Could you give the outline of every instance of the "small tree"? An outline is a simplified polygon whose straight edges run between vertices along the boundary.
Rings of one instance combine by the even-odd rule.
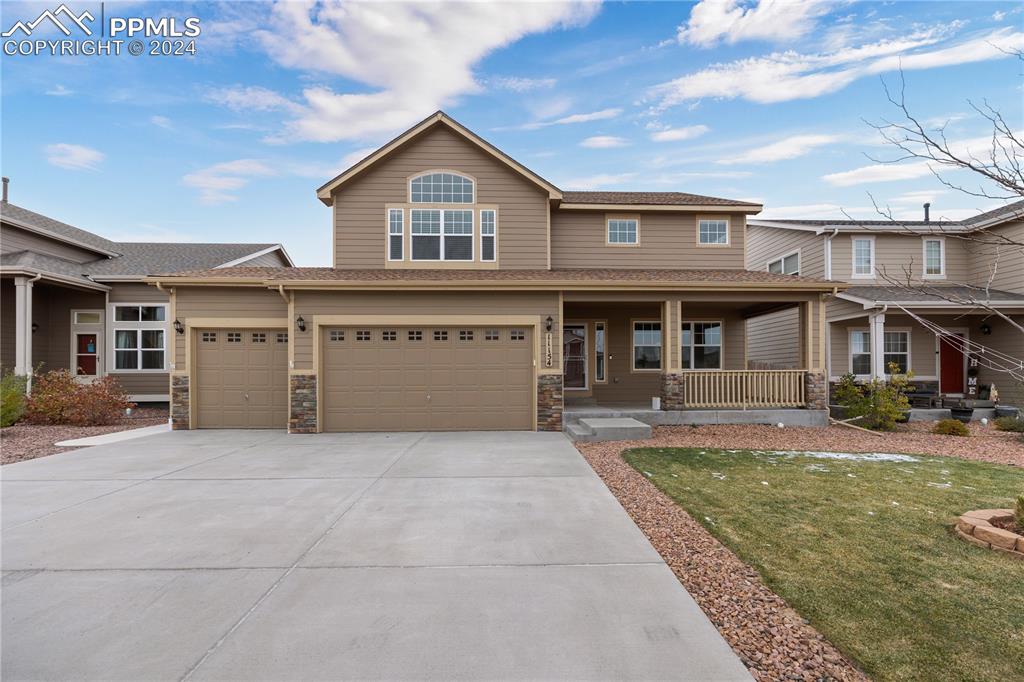
[[[913,372],[901,373],[898,364],[889,363],[889,380],[875,378],[863,385],[858,385],[853,374],[847,374],[841,379],[836,389],[836,401],[846,409],[848,418],[856,418],[857,424],[869,429],[888,431],[893,430],[910,407],[906,392]]]

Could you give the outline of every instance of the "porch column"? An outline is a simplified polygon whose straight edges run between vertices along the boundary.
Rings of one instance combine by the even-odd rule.
[[[15,300],[15,374],[28,376],[32,369],[32,291],[34,279],[24,276],[15,276],[16,293]]]
[[[672,411],[684,409],[683,383],[684,379],[680,371],[682,364],[680,354],[681,301],[677,298],[671,298],[664,301],[662,308],[662,331],[663,351],[661,397],[661,409]]]
[[[869,318],[869,326],[871,350],[871,374],[872,378],[884,379],[886,371],[884,360],[884,331],[885,313],[879,313]]]

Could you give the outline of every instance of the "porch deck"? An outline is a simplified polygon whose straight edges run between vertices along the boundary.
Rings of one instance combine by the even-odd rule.
[[[797,408],[755,409],[743,409],[739,408],[717,409],[653,410],[649,404],[600,404],[566,400],[563,411],[563,430],[582,419],[595,418],[631,418],[652,426],[673,425],[730,424],[783,424],[787,426],[828,426],[828,411]]]

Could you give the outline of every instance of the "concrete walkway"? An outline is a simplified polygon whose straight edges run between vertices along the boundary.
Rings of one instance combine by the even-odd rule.
[[[622,679],[749,680],[748,673],[610,493],[561,433],[347,434],[296,436],[266,431],[199,431],[168,433],[66,453],[2,467],[2,679],[245,680],[324,679]]]

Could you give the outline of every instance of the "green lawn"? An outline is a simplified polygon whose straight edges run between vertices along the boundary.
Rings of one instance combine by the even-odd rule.
[[[917,456],[915,461],[874,461],[831,459],[733,450],[653,448],[628,450],[623,457],[762,575],[767,584],[872,677],[879,680],[1024,680],[1024,562],[970,545],[954,537],[951,528],[958,514],[975,508],[1012,507],[1011,500],[1024,490],[1024,470],[957,459]]]

